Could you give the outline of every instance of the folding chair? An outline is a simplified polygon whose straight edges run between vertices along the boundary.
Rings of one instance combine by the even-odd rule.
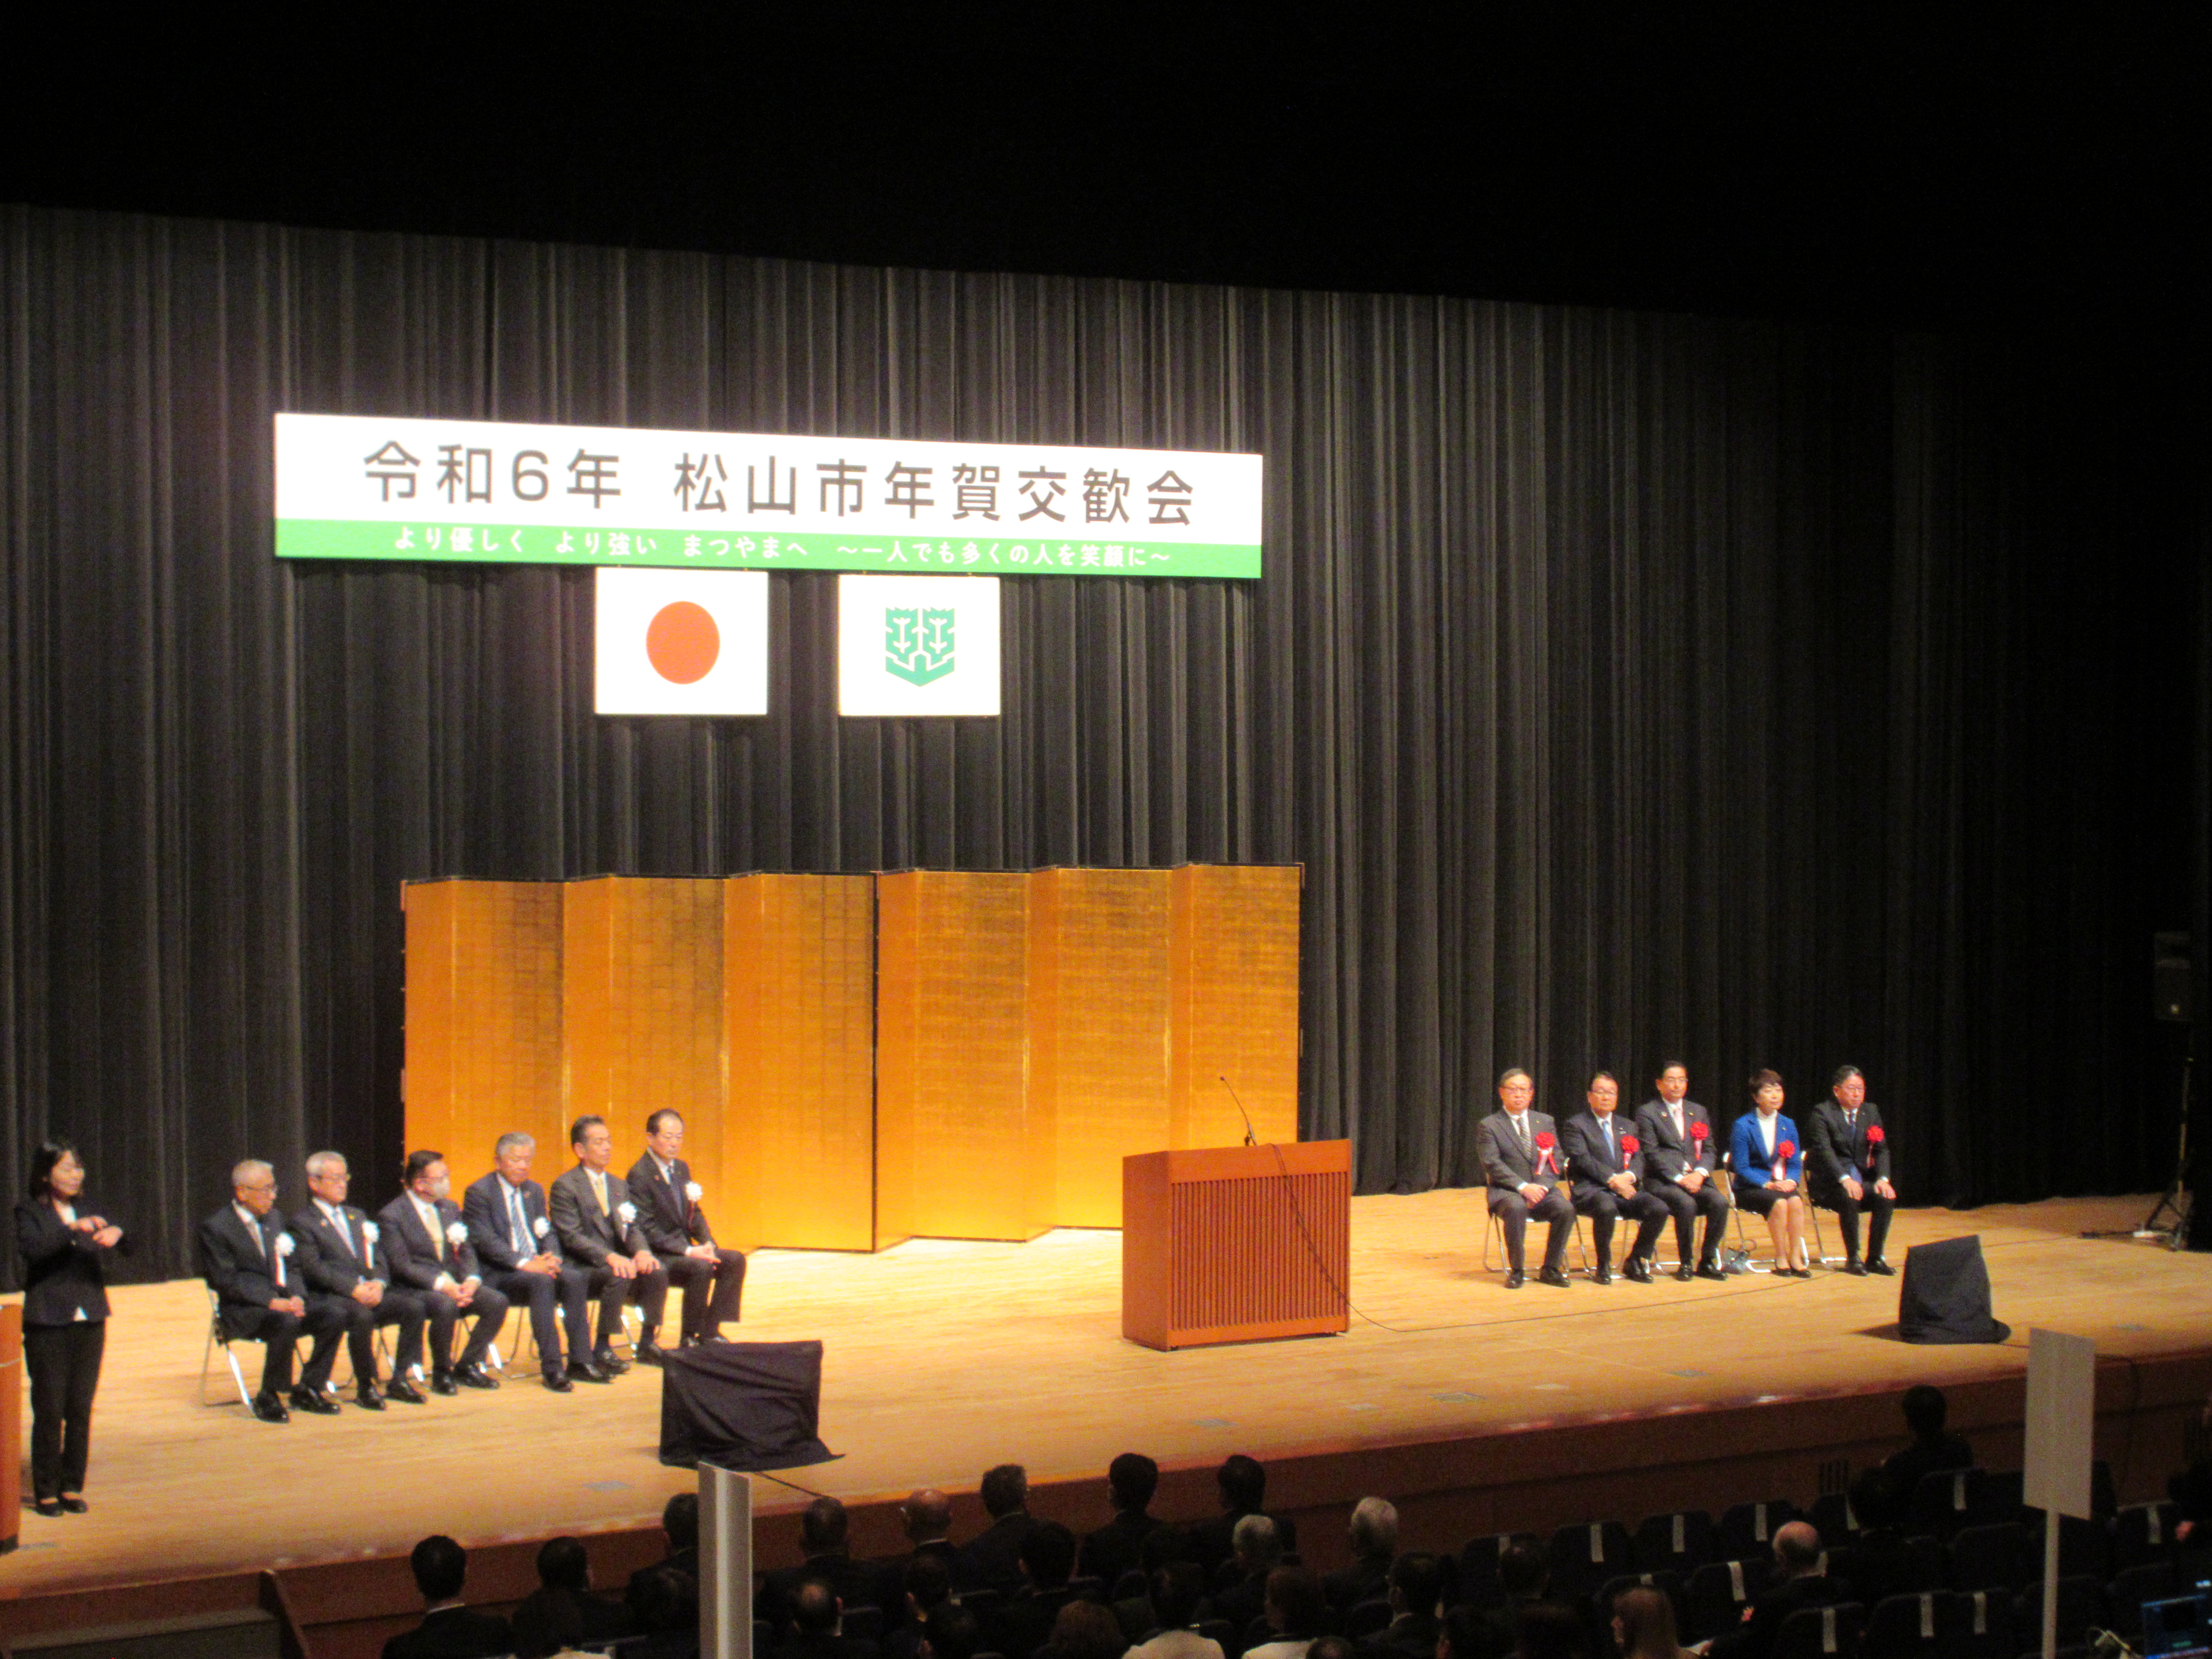
[[[207,1287],[210,1313],[209,1331],[199,1380],[199,1401],[204,1406],[228,1402],[210,1399],[207,1392],[209,1362],[216,1348],[221,1347],[238,1392],[238,1403],[251,1407],[252,1397],[245,1382],[241,1368],[230,1346],[231,1340],[222,1329],[220,1316],[220,1297],[212,1287]]]
[[[1825,1542],[1835,1546],[1847,1545],[1856,1539],[1863,1530],[1845,1492],[1830,1492],[1817,1498],[1808,1516]]]
[[[2057,1642],[2062,1647],[2082,1643],[2090,1627],[2106,1624],[2106,1615],[2103,1587],[2092,1577],[2061,1577],[2057,1582]],[[2044,1586],[2040,1581],[2030,1583],[2014,1601],[2014,1630],[2041,1630]]]
[[[1786,1500],[1773,1500],[1769,1502],[1737,1504],[1723,1513],[1717,1526],[1717,1548],[1723,1559],[1764,1558],[1771,1555],[1773,1536],[1781,1527],[1800,1518],[1796,1506]]]
[[[1482,1265],[1486,1272],[1503,1271],[1505,1266],[1502,1241],[1502,1224],[1496,1212],[1489,1212],[1489,1225],[1485,1239]],[[1583,1236],[1581,1213],[1573,1211],[1573,1244],[1577,1262],[1575,1272],[1587,1272],[1590,1266]],[[1532,1221],[1529,1224],[1531,1231],[1537,1224]]]
[[[1711,1562],[1692,1573],[1686,1589],[1689,1613],[1687,1629],[1691,1641],[1709,1640],[1740,1626],[1743,1609],[1771,1583],[1772,1567],[1771,1556]]]
[[[1638,1571],[1671,1571],[1686,1576],[1716,1559],[1715,1529],[1710,1515],[1699,1510],[1647,1517],[1639,1526],[1634,1537],[1633,1559]]]
[[[1463,1603],[1474,1603],[1498,1588],[1498,1565],[1504,1553],[1516,1545],[1536,1547],[1541,1540],[1533,1533],[1521,1532],[1486,1535],[1470,1540],[1460,1552],[1458,1572],[1458,1600]]]
[[[1571,1606],[1593,1594],[1602,1583],[1628,1571],[1634,1554],[1631,1535],[1622,1522],[1606,1522],[1564,1525],[1552,1534],[1547,1551],[1552,1594],[1560,1601]]]
[[[1940,1659],[1945,1647],[1946,1625],[1954,1628],[1961,1620],[1948,1605],[1961,1599],[1945,1590],[1887,1596],[1872,1608],[1864,1626],[1861,1651],[1863,1659]]]
[[[2132,1504],[2118,1510],[2111,1527],[2112,1565],[2116,1571],[2169,1559],[2172,1553],[2173,1529],[2180,1517],[2178,1506],[2169,1501]]]
[[[1964,1527],[1951,1539],[1949,1551],[1951,1589],[1962,1592],[2000,1590],[2014,1595],[2034,1576],[2036,1569],[2026,1529],[2014,1521]]]
[[[1939,1471],[1922,1476],[1908,1497],[1907,1528],[1948,1540],[1965,1528],[2008,1521],[2014,1517],[2005,1513],[2001,1491],[1983,1469]]]

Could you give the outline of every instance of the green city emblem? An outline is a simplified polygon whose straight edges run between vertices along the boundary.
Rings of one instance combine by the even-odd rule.
[[[885,608],[886,671],[917,686],[928,684],[954,670],[954,610],[949,609]]]

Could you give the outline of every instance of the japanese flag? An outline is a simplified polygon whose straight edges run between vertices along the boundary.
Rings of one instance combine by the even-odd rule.
[[[756,715],[767,713],[769,581],[765,572],[600,568],[596,570],[596,711],[603,714]]]

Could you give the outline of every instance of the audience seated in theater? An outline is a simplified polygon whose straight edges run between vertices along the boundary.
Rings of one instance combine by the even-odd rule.
[[[2177,1544],[2186,1544],[2195,1538],[2201,1543],[2208,1522],[2212,1522],[2212,1455],[2198,1457],[2192,1463],[2170,1478],[2168,1493],[2179,1512],[2173,1536]],[[2212,1431],[2212,1400],[2209,1398],[2199,1416],[2200,1427]]]
[[[872,1640],[843,1636],[842,1630],[842,1605],[833,1585],[823,1577],[809,1575],[800,1577],[782,1598],[789,1618],[789,1633],[782,1638],[775,1651],[785,1659],[876,1659],[877,1645]]]
[[[589,1560],[582,1542],[573,1536],[549,1539],[539,1549],[535,1565],[541,1585],[519,1605],[512,1617],[519,1645],[526,1628],[538,1641],[556,1635],[560,1639],[544,1652],[633,1634],[636,1623],[626,1607],[591,1593]]]
[[[645,1571],[634,1603],[644,1638],[626,1643],[622,1650],[625,1659],[690,1659],[701,1651],[697,1584],[695,1576],[665,1563]]]
[[[1714,1641],[1711,1650],[1714,1659],[1767,1659],[1784,1620],[1795,1612],[1838,1604],[1850,1598],[1844,1588],[1820,1571],[1822,1551],[1819,1534],[1808,1522],[1791,1522],[1778,1530],[1772,1543],[1777,1579],[1770,1588],[1753,1599],[1741,1628]]]
[[[1395,1556],[1398,1522],[1395,1506],[1385,1498],[1372,1496],[1362,1498],[1352,1511],[1348,1535],[1354,1559],[1351,1565],[1328,1573],[1322,1581],[1329,1606],[1340,1615],[1364,1601],[1382,1599],[1388,1595],[1389,1570]]]
[[[643,1626],[639,1598],[647,1577],[659,1566],[672,1567],[690,1577],[696,1585],[699,1577],[698,1524],[698,1498],[695,1491],[672,1496],[664,1506],[661,1525],[668,1541],[668,1554],[653,1567],[641,1568],[633,1574],[626,1590],[624,1602],[642,1629]]]
[[[1613,1642],[1623,1659],[1687,1659],[1686,1650],[1680,1645],[1672,1598],[1662,1589],[1639,1583],[1617,1594],[1613,1601],[1611,1627]]]
[[[1474,1623],[1468,1632],[1464,1651],[1455,1649],[1455,1659],[1508,1659],[1518,1643],[1520,1614],[1527,1607],[1559,1605],[1548,1600],[1548,1562],[1541,1548],[1523,1543],[1509,1547],[1498,1558],[1496,1589],[1487,1592],[1474,1604]]]
[[[1093,1602],[1074,1600],[1060,1609],[1053,1626],[1050,1638],[1044,1650],[1045,1659],[1122,1659],[1127,1646],[1117,1621],[1106,1608]]]
[[[1516,1659],[1587,1659],[1588,1645],[1584,1620],[1575,1612],[1558,1603],[1535,1601],[1522,1607],[1516,1614],[1515,1643],[1512,1651]]]
[[[811,1503],[801,1516],[802,1565],[764,1574],[755,1603],[754,1617],[769,1621],[781,1634],[790,1627],[789,1595],[802,1579],[813,1577],[829,1583],[840,1603],[846,1608],[878,1605],[883,1578],[879,1568],[853,1560],[848,1551],[848,1518],[843,1504],[833,1497],[821,1497]]]
[[[1200,1523],[1194,1529],[1200,1564],[1211,1577],[1232,1556],[1234,1528],[1246,1516],[1264,1512],[1266,1479],[1265,1468],[1254,1458],[1240,1454],[1229,1456],[1216,1472],[1222,1515]],[[1296,1552],[1295,1528],[1284,1517],[1275,1517],[1279,1548],[1286,1553]]]
[[[1128,1642],[1142,1643],[1168,1626],[1156,1607],[1152,1594],[1160,1569],[1176,1563],[1190,1565],[1198,1574],[1200,1588],[1190,1617],[1194,1621],[1203,1608],[1207,1579],[1198,1564],[1195,1540],[1190,1528],[1172,1523],[1164,1523],[1147,1536],[1139,1555],[1143,1582],[1133,1594],[1115,1594],[1116,1587],[1109,1587],[1113,1608]]]
[[[1330,1613],[1319,1575],[1303,1566],[1281,1566],[1267,1576],[1264,1613],[1272,1638],[1247,1650],[1244,1659],[1304,1659],[1311,1643],[1323,1633]]]
[[[1394,1616],[1389,1626],[1359,1644],[1362,1653],[1372,1659],[1432,1659],[1440,1632],[1438,1609],[1443,1590],[1442,1565],[1438,1557],[1428,1552],[1408,1552],[1397,1557],[1389,1574],[1389,1599]]]
[[[974,1656],[981,1651],[980,1624],[973,1612],[948,1600],[930,1609],[925,1619],[918,1651],[921,1659],[974,1659]]]
[[[1158,1469],[1155,1460],[1136,1453],[1125,1453],[1114,1459],[1108,1471],[1109,1500],[1115,1514],[1111,1522],[1085,1536],[1079,1553],[1080,1572],[1097,1577],[1110,1592],[1123,1574],[1139,1567],[1142,1546],[1146,1536],[1161,1524],[1147,1510],[1158,1486]]]
[[[1059,1610],[1074,1597],[1069,1585],[1076,1557],[1077,1543],[1072,1530],[1055,1522],[1034,1522],[1022,1543],[1019,1558],[1024,1586],[986,1621],[986,1639],[990,1648],[1004,1656],[1026,1656],[1048,1641]]]
[[[1158,1567],[1152,1575],[1149,1603],[1157,1620],[1140,1644],[1130,1649],[1131,1659],[1225,1659],[1220,1644],[1212,1638],[1198,1634],[1193,1627],[1203,1595],[1203,1577],[1196,1562],[1189,1560],[1171,1560]],[[1120,1621],[1126,1634],[1127,1621]]]
[[[993,1589],[1010,1596],[1022,1588],[1019,1548],[1032,1523],[1027,1510],[1026,1473],[1022,1466],[1010,1463],[995,1466],[983,1475],[979,1494],[991,1522],[985,1531],[962,1547],[955,1568],[955,1582],[963,1589]]]
[[[881,1644],[882,1659],[917,1659],[924,1621],[930,1611],[950,1599],[951,1583],[948,1553],[924,1552],[909,1558],[902,1576],[899,1599],[882,1607],[888,1629]]]
[[[871,1562],[878,1577],[877,1599],[888,1620],[900,1617],[907,1567],[915,1559],[927,1554],[942,1561],[956,1585],[958,1582],[958,1552],[949,1538],[951,1516],[950,1499],[936,1488],[914,1490],[898,1507],[902,1529],[908,1547],[905,1553]]]
[[[1355,1648],[1349,1640],[1340,1635],[1328,1634],[1316,1639],[1307,1649],[1306,1659],[1355,1659]]]
[[[1440,1617],[1437,1659],[1474,1659],[1484,1650],[1484,1625],[1495,1613],[1465,1602],[1449,1607]],[[1308,1652],[1307,1659],[1315,1659],[1321,1644],[1317,1643]],[[1510,1638],[1502,1653],[1510,1652]]]
[[[382,1649],[383,1659],[495,1659],[514,1650],[514,1638],[507,1620],[467,1607],[459,1599],[466,1577],[467,1553],[457,1541],[441,1534],[421,1540],[410,1553],[410,1566],[427,1609],[418,1627],[388,1638]]]
[[[1233,1557],[1237,1576],[1235,1583],[1212,1594],[1203,1612],[1206,1618],[1227,1620],[1239,1637],[1264,1611],[1267,1576],[1281,1561],[1274,1521],[1265,1514],[1248,1514],[1238,1521],[1233,1533]]]
[[[1918,1480],[1926,1474],[1966,1469],[1976,1466],[1972,1447],[1963,1437],[1946,1431],[1948,1401],[1941,1389],[1922,1383],[1906,1390],[1901,1403],[1906,1424],[1913,1437],[1911,1444],[1887,1458],[1882,1466],[1908,1504]]]

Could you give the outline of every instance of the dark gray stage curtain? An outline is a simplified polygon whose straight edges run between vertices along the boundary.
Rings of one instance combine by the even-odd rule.
[[[1589,1067],[1611,1066],[1633,1103],[1662,1058],[1685,1058],[1704,1101],[1732,1115],[1753,1066],[1779,1066],[1802,1109],[1840,1060],[1869,1071],[1909,1199],[1976,1201],[2160,1185],[2171,1108],[2152,1095],[2146,939],[2169,895],[2158,792],[2186,745],[2149,714],[2184,571],[2141,487],[2153,459],[2059,342],[1964,344],[1845,330],[1449,301],[879,270],[13,210],[0,211],[6,568],[0,699],[0,917],[7,1181],[49,1131],[77,1139],[104,1200],[141,1232],[140,1272],[187,1272],[191,1230],[244,1154],[276,1161],[295,1201],[303,1155],[335,1146],[380,1202],[400,1159],[404,878],[1295,860],[1306,866],[1304,1132],[1355,1137],[1362,1191],[1477,1182],[1471,1127],[1502,1065],[1530,1065],[1547,1109],[1571,1109]],[[1264,451],[1269,574],[1261,583],[1011,580],[1005,718],[899,724],[836,716],[831,577],[776,580],[773,714],[761,720],[601,720],[591,713],[589,572],[279,564],[270,554],[270,415],[286,410]]]

